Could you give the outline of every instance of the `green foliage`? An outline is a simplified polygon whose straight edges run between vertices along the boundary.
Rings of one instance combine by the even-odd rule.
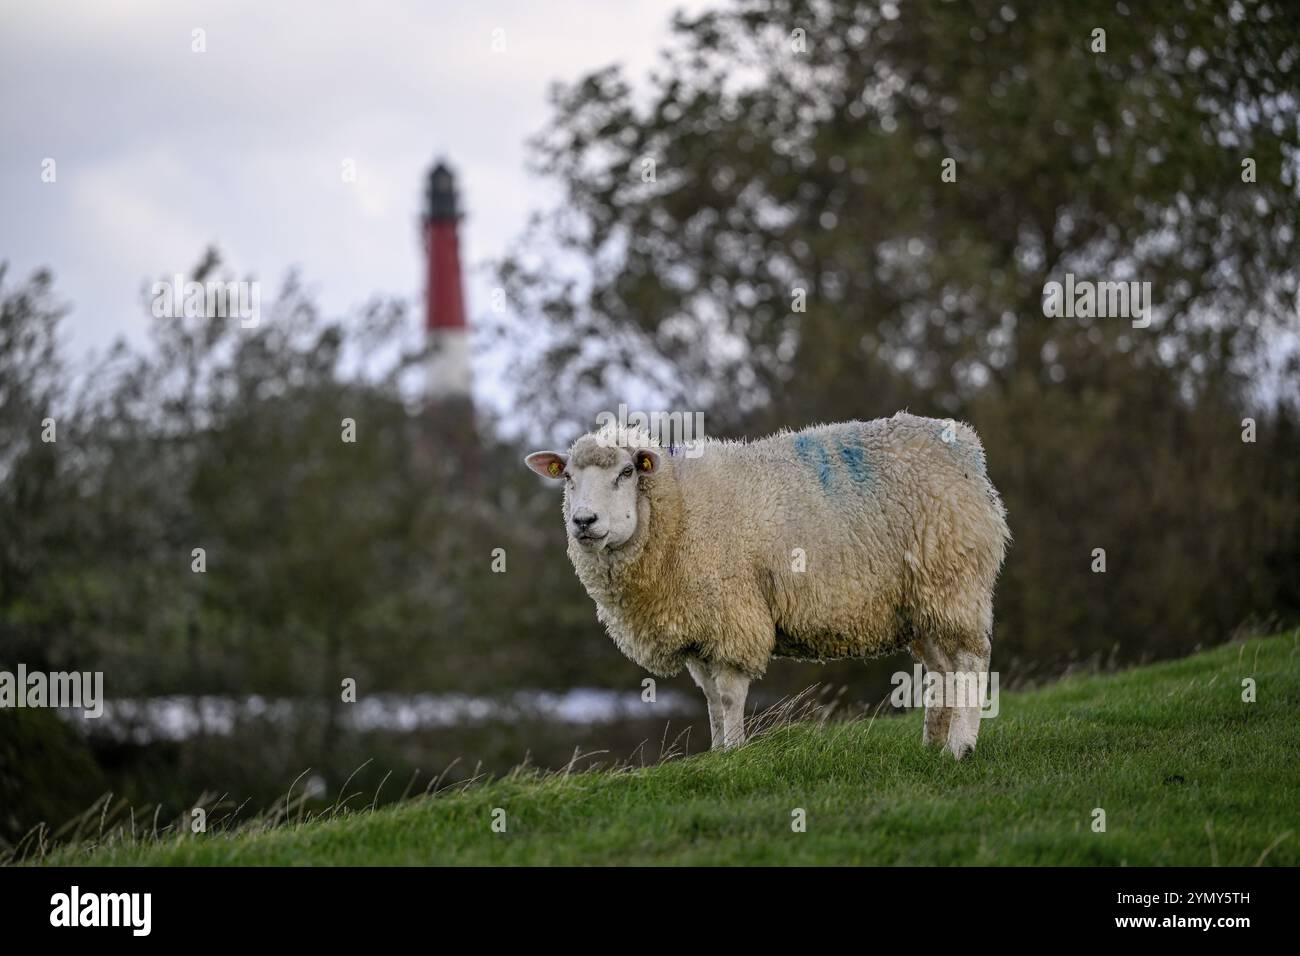
[[[1125,659],[1184,652],[1256,614],[1300,617],[1300,361],[1295,243],[1300,214],[1300,16],[1293,4],[1253,3],[1128,4],[1105,0],[1060,4],[740,0],[697,16],[683,16],[646,90],[611,66],[554,92],[552,120],[535,141],[536,166],[562,189],[561,207],[539,222],[499,271],[518,310],[546,321],[541,348],[519,363],[531,406],[559,433],[621,403],[703,411],[711,433],[756,435],[812,422],[888,416],[898,409],[971,421],[982,435],[1015,539],[999,594],[995,649],[1052,666],[1118,648]],[[1149,281],[1155,306],[1148,329],[1121,318],[1046,318],[1044,286],[1070,273],[1097,281]],[[1109,572],[1091,573],[1093,549],[1107,549]],[[1240,441],[1245,417],[1257,421],[1257,443]],[[1106,30],[1106,52],[1093,52],[1093,29]],[[956,182],[940,176],[944,159],[956,160]],[[1255,161],[1254,182],[1243,177],[1243,159]]]
[[[94,753],[127,804],[178,812],[206,790],[233,791],[260,808],[277,797],[284,767],[311,768],[336,787],[375,744],[340,723],[342,681],[353,679],[361,699],[376,692],[493,694],[621,680],[634,688],[638,671],[611,650],[568,564],[554,496],[519,465],[519,452],[490,438],[492,424],[455,407],[426,408],[411,398],[403,378],[425,358],[420,348],[403,350],[405,316],[401,307],[379,300],[343,320],[326,320],[293,278],[254,329],[219,318],[155,318],[147,352],[118,347],[80,379],[60,360],[58,309],[46,274],[0,292],[0,668],[101,670],[109,699],[186,695],[197,720],[199,694],[296,700],[301,719],[148,748],[93,733]],[[399,774],[463,756],[509,767],[534,745],[503,732],[495,743],[471,733],[433,741],[387,740],[379,748]],[[6,828],[64,824],[64,805],[40,798],[7,804]],[[82,790],[48,766],[52,775],[39,793]],[[571,743],[537,742],[535,750],[566,760]],[[6,761],[0,772],[4,787],[31,785]],[[197,281],[215,277],[220,264],[213,253],[194,272]],[[505,550],[507,573],[491,573],[494,549]],[[46,417],[57,421],[56,441],[41,441]],[[345,441],[344,419],[354,422],[356,441]],[[195,571],[195,549],[203,549],[204,571]]]
[[[506,264],[507,285],[526,312],[548,317],[562,334],[536,373],[541,398],[554,378],[615,392],[630,376],[654,383],[671,403],[705,403],[715,413],[773,399],[808,418],[819,416],[818,393],[869,400],[898,371],[946,408],[990,386],[1005,390],[1020,377],[1046,384],[1116,361],[1146,367],[1174,360],[1196,386],[1244,371],[1233,363],[1294,315],[1298,129],[1293,121],[1300,49],[1296,10],[1277,5],[1198,3],[1132,8],[1106,0],[1060,5],[907,3],[892,20],[873,4],[798,0],[740,0],[694,18],[682,17],[646,99],[613,67],[555,92],[553,121],[536,140],[537,164],[564,188],[564,207],[540,227],[566,251],[595,264],[590,286],[567,284],[566,273],[524,252]],[[1040,309],[1044,282],[1072,270],[1105,278],[1138,277],[1157,289],[1159,334],[1139,335],[1119,321],[1048,322]],[[1107,53],[1089,49],[1093,26],[1108,29]],[[606,352],[572,349],[576,341],[610,339]],[[808,312],[791,311],[796,286],[808,290]],[[957,182],[941,181],[941,160],[957,160]],[[1257,182],[1242,182],[1241,159],[1256,160]],[[792,50],[795,28],[806,31],[806,52]],[[655,182],[644,182],[645,161],[655,162]]]
[[[56,827],[82,813],[110,790],[107,779],[78,732],[49,709],[0,709],[0,848],[14,847],[27,836],[32,842],[29,846],[39,845],[39,837],[29,832],[39,823],[45,823],[43,838],[48,845]]]
[[[592,681],[599,672],[590,652],[604,641],[564,557],[552,497],[518,464],[518,452],[480,434],[467,408],[427,409],[411,401],[402,380],[424,357],[420,348],[403,351],[404,310],[379,300],[344,321],[326,321],[292,278],[257,328],[215,318],[155,319],[148,353],[115,348],[76,397],[57,351],[58,310],[50,302],[50,279],[41,275],[12,290],[2,289],[0,426],[6,455],[0,517],[0,662],[104,669],[109,697],[185,693],[273,694],[338,703],[342,678],[352,677],[362,690],[485,692]],[[40,423],[47,414],[58,417],[57,443],[40,442]],[[211,253],[193,274],[198,281],[215,277],[220,261]],[[506,551],[507,574],[490,573],[496,548]],[[347,419],[354,423],[356,441],[344,441]],[[636,674],[611,656],[615,673]],[[192,569],[201,547],[206,570]]]
[[[1300,632],[1230,645],[1180,661],[1103,676],[1072,678],[1044,690],[1002,695],[1000,716],[984,722],[977,754],[961,764],[920,745],[920,717],[777,727],[734,753],[712,752],[643,770],[543,776],[522,771],[500,781],[372,812],[181,839],[114,841],[103,847],[66,848],[49,859],[53,863],[177,865],[607,864],[1196,865],[1296,865],[1300,860],[1294,762],[1300,731],[1292,716],[1300,702]],[[1257,680],[1258,702],[1242,702],[1241,680]],[[791,831],[793,809],[806,810],[807,832]],[[506,833],[490,830],[495,808],[506,811]],[[1105,810],[1105,833],[1092,830],[1096,807]]]

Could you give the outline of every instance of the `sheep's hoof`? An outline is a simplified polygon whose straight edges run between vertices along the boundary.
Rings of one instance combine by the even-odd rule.
[[[975,744],[970,742],[961,741],[959,742],[949,742],[947,749],[958,762],[975,751]]]

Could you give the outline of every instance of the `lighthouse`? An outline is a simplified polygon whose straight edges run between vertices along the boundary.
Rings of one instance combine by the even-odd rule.
[[[427,374],[426,397],[432,402],[469,401],[471,392],[470,354],[463,296],[458,234],[460,213],[454,175],[444,162],[439,161],[429,173],[426,190],[423,233],[426,262],[425,327],[431,350]]]

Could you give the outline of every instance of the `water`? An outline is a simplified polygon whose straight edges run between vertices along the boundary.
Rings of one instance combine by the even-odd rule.
[[[697,716],[702,710],[699,700],[673,691],[660,691],[655,702],[642,701],[640,693],[599,688],[575,688],[562,692],[527,690],[499,698],[452,694],[370,694],[355,703],[339,705],[342,726],[361,732],[410,732],[427,729],[464,727],[497,722],[517,724],[533,720],[579,725],[609,724],[629,720]],[[163,741],[184,741],[200,735],[228,736],[244,723],[257,722],[286,725],[323,713],[320,702],[261,696],[174,695],[148,698],[123,698],[105,701],[102,716],[90,720],[78,709],[61,710],[59,714],[88,732],[142,745]]]

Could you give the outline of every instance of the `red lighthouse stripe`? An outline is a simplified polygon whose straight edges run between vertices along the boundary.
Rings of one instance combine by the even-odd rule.
[[[464,329],[465,323],[456,219],[425,221],[425,231],[427,262],[426,329]]]

